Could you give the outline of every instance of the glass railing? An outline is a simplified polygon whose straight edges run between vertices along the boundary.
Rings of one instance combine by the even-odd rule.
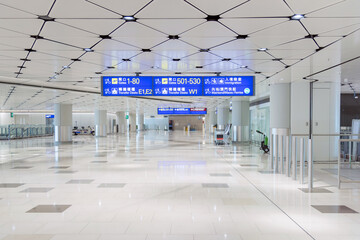
[[[50,136],[54,134],[54,127],[50,125],[0,125],[0,139],[3,140],[17,139],[35,137]]]

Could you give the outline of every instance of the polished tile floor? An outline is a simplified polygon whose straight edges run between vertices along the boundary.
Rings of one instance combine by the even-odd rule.
[[[215,146],[210,136],[200,133],[166,132],[149,131],[142,133],[126,135],[111,135],[106,138],[96,138],[89,136],[75,136],[73,144],[54,146],[51,138],[39,138],[0,142],[0,240],[9,240],[164,240],[305,240],[309,239],[326,240],[342,239],[347,240],[360,239],[360,185],[350,185],[338,191],[335,179],[330,172],[318,167],[315,172],[315,189],[310,193],[296,181],[281,174],[275,174],[270,170],[268,156],[260,153],[257,146]]]

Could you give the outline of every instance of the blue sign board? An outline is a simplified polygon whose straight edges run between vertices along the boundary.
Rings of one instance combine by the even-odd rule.
[[[103,76],[101,82],[101,92],[102,96],[254,96],[255,92],[254,85],[255,81],[253,76],[219,76],[201,77],[197,76],[191,77],[174,76],[170,77],[162,76],[158,77],[138,76],[134,77],[118,76]]]
[[[153,96],[152,89],[153,89],[152,84],[152,77],[122,77],[106,76],[102,76],[102,95],[105,96]]]
[[[154,96],[201,96],[202,94],[202,77],[154,77]]]
[[[203,115],[207,114],[207,109],[205,108],[158,108],[158,115]]]
[[[222,77],[204,77],[204,96],[254,96],[254,77],[252,76],[226,76]]]
[[[48,118],[54,118],[54,115],[46,114],[45,117]]]

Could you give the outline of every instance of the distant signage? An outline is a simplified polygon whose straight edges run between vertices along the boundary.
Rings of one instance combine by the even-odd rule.
[[[244,76],[240,77],[232,76],[227,77],[204,77],[204,96],[254,96],[254,76]]]
[[[158,108],[158,115],[203,115],[207,114],[207,108]]]
[[[13,116],[13,112],[12,113],[11,111],[10,116],[12,119],[14,115]]]
[[[254,88],[255,82],[253,76],[209,76],[205,77],[197,76],[158,76],[154,77],[148,76],[138,76],[134,77],[118,76],[103,76],[101,82],[101,92],[102,96],[254,96],[255,93]]]
[[[202,77],[154,77],[154,95],[157,96],[201,96],[202,94]]]
[[[54,115],[46,114],[48,115],[45,115],[46,118],[54,118]]]
[[[102,95],[105,96],[149,96],[153,95],[152,90],[152,77],[119,77],[104,76],[102,79]]]

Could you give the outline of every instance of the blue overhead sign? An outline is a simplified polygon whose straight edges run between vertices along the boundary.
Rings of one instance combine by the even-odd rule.
[[[225,76],[223,77],[204,77],[204,96],[254,96],[254,76]]]
[[[202,77],[154,77],[154,95],[157,96],[201,96],[202,94]]]
[[[45,117],[48,118],[54,118],[54,115],[48,114],[46,114]]]
[[[102,79],[102,95],[105,96],[152,96],[152,77],[123,77],[104,76]]]
[[[158,115],[203,115],[207,114],[207,108],[158,108]]]
[[[255,82],[253,76],[221,76],[201,77],[197,76],[193,77],[183,77],[179,76],[165,77],[162,76],[158,77],[136,76],[138,77],[112,76],[103,76],[101,82],[101,92],[102,96],[254,96],[255,94],[254,88]]]

